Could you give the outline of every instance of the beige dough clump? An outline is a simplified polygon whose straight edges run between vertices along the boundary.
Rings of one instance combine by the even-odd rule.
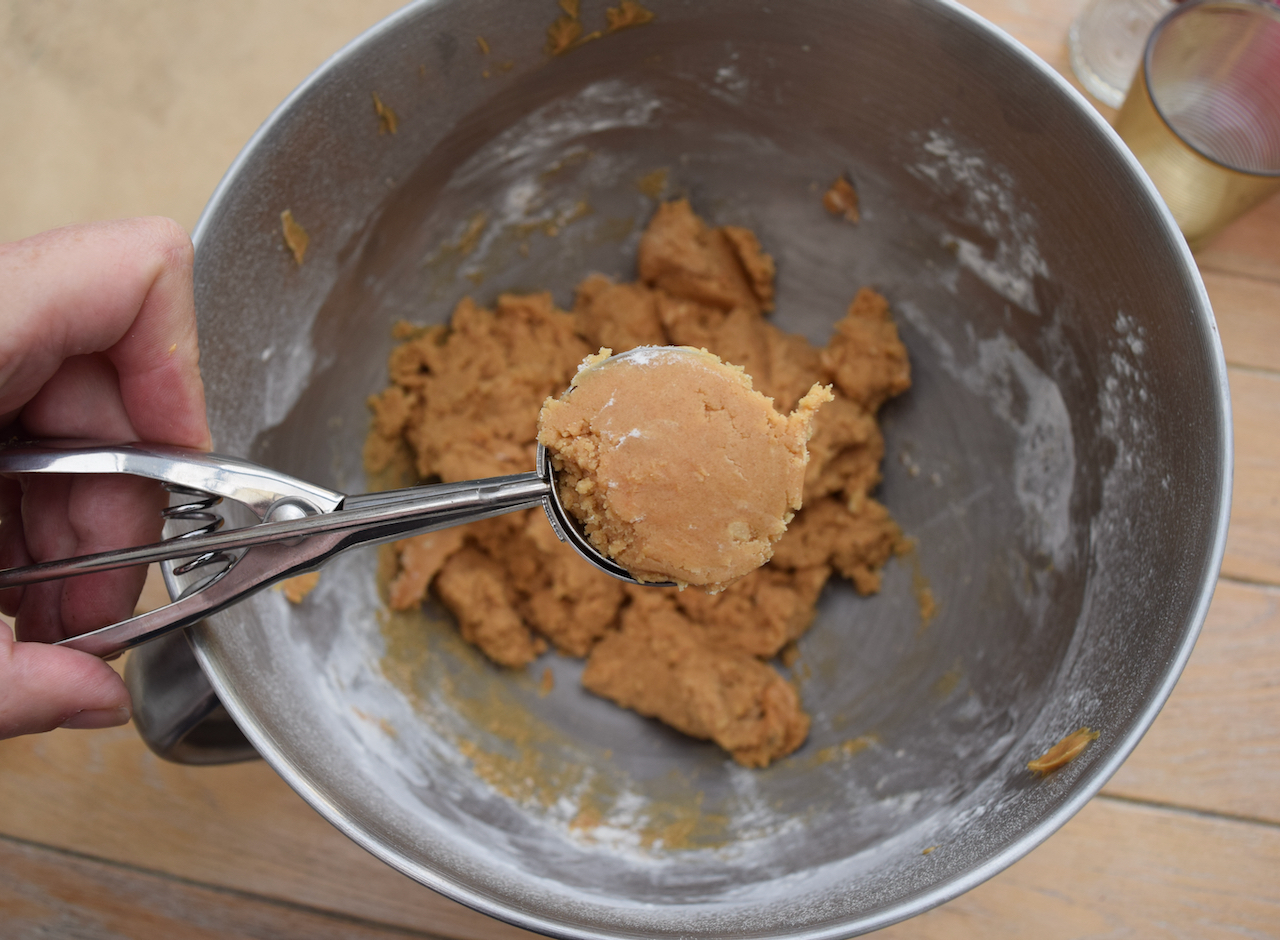
[[[824,348],[778,329],[764,316],[774,305],[774,263],[749,229],[707,226],[683,199],[660,205],[640,241],[637,282],[617,283],[595,274],[580,283],[572,312],[557,310],[549,294],[500,296],[491,310],[464,299],[446,326],[398,329],[401,342],[390,358],[391,385],[369,402],[374,416],[365,451],[366,467],[404,481],[458,480],[533,470],[539,413],[546,398],[564,392],[585,356],[604,345],[619,353],[639,345],[690,345],[743,367],[757,389],[784,415],[793,412],[816,385],[830,385],[835,398],[816,412],[803,475],[803,505],[772,548],[772,560],[717,592],[626,585],[594,568],[556,538],[541,510],[529,510],[397,543],[397,571],[389,586],[389,603],[398,610],[416,607],[431,593],[452,612],[464,637],[497,664],[520,669],[552,647],[559,653],[588,659],[582,682],[597,695],[719,745],[744,766],[763,767],[802,746],[810,724],[798,693],[772,662],[808,630],[822,586],[838,574],[865,595],[879,590],[881,568],[903,542],[889,511],[873,498],[885,447],[875,415],[885,401],[910,387],[910,366],[884,297],[865,287],[857,294]]]
[[[815,384],[790,416],[779,414],[740,367],[728,365],[711,353],[689,347],[642,346],[613,359],[608,348],[585,361],[567,395],[545,402],[539,420],[539,441],[551,452],[563,505],[580,522],[593,545],[641,581],[703,587],[714,594],[767,562],[801,502],[813,420],[819,406],[834,397],[828,388]]]

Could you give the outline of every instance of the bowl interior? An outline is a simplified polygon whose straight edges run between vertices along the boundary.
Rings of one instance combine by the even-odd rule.
[[[709,222],[750,226],[778,261],[777,325],[821,343],[861,285],[887,295],[912,359],[914,388],[881,412],[888,448],[879,495],[917,546],[887,566],[882,592],[868,599],[832,582],[791,671],[815,724],[800,752],[761,772],[739,768],[719,752],[581,691],[579,662],[551,654],[522,675],[496,669],[458,639],[443,610],[390,615],[377,594],[377,550],[353,552],[332,562],[303,606],[267,591],[196,630],[198,652],[225,704],[268,760],[334,824],[395,866],[452,897],[524,926],[568,936],[842,936],[904,917],[978,882],[1041,841],[1100,787],[1152,720],[1190,650],[1216,576],[1226,509],[1228,435],[1223,367],[1204,292],[1175,228],[1105,126],[1030,54],[953,4],[938,2],[651,3],[657,19],[548,59],[541,44],[557,7],[485,1],[413,5],[342,52],[280,109],[232,168],[197,230],[197,294],[205,375],[217,448],[350,493],[364,490],[365,397],[384,387],[393,322],[441,323],[465,294],[487,304],[502,291],[551,290],[563,308],[588,271],[631,279],[639,234],[660,195],[686,196]],[[1084,724],[1102,734],[1077,762],[1041,781],[1024,764]],[[820,194],[843,171],[857,181],[863,220],[855,227],[825,214]],[[304,265],[296,265],[279,236],[281,210],[290,209],[313,238]],[[399,114],[399,132],[379,135],[373,93]],[[927,586],[940,606],[926,622],[919,598]],[[604,22],[603,5],[583,4],[583,23]]]

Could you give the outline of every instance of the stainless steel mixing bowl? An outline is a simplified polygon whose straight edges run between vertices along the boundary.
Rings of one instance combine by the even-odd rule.
[[[196,295],[215,446],[345,492],[360,491],[366,396],[383,387],[393,321],[440,322],[466,293],[488,303],[501,291],[551,289],[562,306],[586,271],[630,277],[638,234],[654,205],[637,180],[686,196],[710,221],[751,226],[779,261],[778,324],[821,343],[859,286],[872,284],[890,298],[913,362],[914,388],[883,411],[888,448],[881,496],[919,548],[887,566],[883,592],[869,599],[832,584],[794,670],[815,724],[798,754],[760,772],[579,690],[577,661],[548,656],[556,688],[539,695],[540,664],[525,677],[500,672],[455,640],[443,612],[392,618],[378,600],[373,552],[339,559],[302,606],[267,591],[195,632],[198,656],[228,710],[266,759],[329,820],[381,859],[448,896],[523,927],[571,937],[839,937],[883,926],[961,893],[1034,848],[1094,795],[1151,723],[1188,657],[1218,574],[1230,499],[1230,424],[1224,365],[1210,309],[1190,254],[1146,179],[1103,122],[1051,70],[996,29],[947,0],[647,0],[657,19],[549,58],[542,47],[555,2],[431,0],[412,5],[354,42],[300,87],[252,140],[217,191],[197,230]],[[1077,761],[1041,780],[1025,763],[1081,725],[1101,733]],[[821,191],[843,171],[858,183],[863,220],[855,227],[823,212]],[[286,208],[312,235],[301,267],[282,244],[280,214]],[[373,94],[399,115],[398,133],[380,133]],[[940,601],[937,616],[923,624],[917,594],[925,582]],[[604,25],[604,4],[585,0],[586,30]]]

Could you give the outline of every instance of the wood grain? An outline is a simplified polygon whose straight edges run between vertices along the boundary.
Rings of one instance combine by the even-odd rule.
[[[438,935],[396,929],[300,908],[292,904],[183,882],[171,877],[39,847],[0,839],[0,912],[4,912],[0,932],[6,940],[44,940],[48,938],[75,938],[79,940],[254,940],[403,940],[411,937],[429,939]]]
[[[21,742],[27,744],[62,738],[72,747],[58,748],[65,761],[85,757],[80,742],[111,737],[114,758],[98,747],[84,773],[106,789],[89,802],[84,778],[59,786],[60,776],[76,772],[44,747],[45,771],[15,785],[41,784],[47,792],[37,801],[29,794],[18,800],[8,781],[14,766],[0,763],[0,806],[7,807],[0,824],[7,831],[29,825],[39,831],[45,844],[66,841],[77,851],[176,876],[208,887],[281,900],[318,911],[453,937],[529,936],[444,901],[365,855],[318,818],[261,763],[229,768],[178,768],[155,761],[123,730],[75,736],[70,731]],[[1215,937],[1240,927],[1268,937],[1267,926],[1280,924],[1280,901],[1273,889],[1280,862],[1280,827],[1216,818],[1100,797],[1039,849],[990,882],[885,936],[936,938],[1037,936],[1047,938],[1104,935]],[[123,758],[143,768],[142,780],[126,780],[117,762]],[[60,810],[58,798],[80,792],[80,804]],[[1185,919],[1196,926],[1181,933],[1167,927]],[[9,814],[16,802],[27,810],[20,821]],[[1265,618],[1254,625],[1265,631],[1275,625]],[[0,911],[7,913],[9,901],[0,894]],[[177,781],[197,776],[218,779]]]
[[[0,742],[0,834],[224,888],[278,898],[320,910],[460,938],[528,936],[452,902],[402,876],[355,845],[315,813],[263,762],[211,767],[180,766],[159,760],[144,747],[131,727],[95,732],[63,731]]]
[[[447,901],[400,876],[353,845],[318,817],[262,763],[198,769],[166,764],[147,752],[128,728],[102,732],[64,732],[0,743],[0,832],[227,889],[248,892],[368,920],[455,937],[528,936]],[[1119,796],[1267,820],[1280,821],[1280,789],[1273,785],[1280,767],[1280,741],[1274,731],[1280,702],[1280,588],[1223,583],[1187,671],[1155,725],[1105,792]],[[1040,873],[1039,855],[1055,852],[1067,829],[989,885],[951,903],[963,909],[963,919],[994,931],[1010,920],[1012,900],[1040,892],[1078,897],[1081,881],[1095,879],[1091,864],[1074,871],[1089,852],[1110,858],[1117,844],[1111,823],[1095,825],[1084,815],[1069,825],[1072,848],[1043,875],[1020,875],[1027,866]],[[1193,866],[1200,849],[1193,842],[1173,846],[1170,864]],[[1114,907],[1104,915],[1128,924],[1127,891],[1116,888]],[[1001,901],[992,907],[984,898],[989,890]],[[1016,921],[1029,929],[1035,920]],[[1184,815],[1168,809],[1170,820]]]
[[[1011,2],[1007,0],[964,0],[964,5],[1009,34],[1055,68],[1078,88],[1080,87],[1070,69],[1066,41],[1067,27],[1078,11],[1086,5],[1087,0],[1062,0],[1051,8],[1044,2]]]
[[[1073,940],[1077,938],[1137,938],[1144,940],[1229,940],[1280,937],[1280,895],[1276,890],[1276,874],[1280,869],[1280,829],[1096,798],[1043,846],[995,878],[946,905],[875,935],[878,940]]]
[[[1219,584],[1208,617],[1188,666],[1168,702],[1142,742],[1104,789],[1105,794],[1280,823],[1280,651],[1280,589],[1225,582]]]
[[[1280,372],[1247,371],[1233,367],[1229,371],[1235,440],[1235,473],[1230,526],[1222,573],[1226,577],[1271,584],[1280,583]]]
[[[1226,360],[1229,365],[1262,370],[1280,371],[1280,280],[1270,280],[1206,270],[1201,273],[1216,317]]]
[[[1280,215],[1280,194],[1277,194],[1231,224],[1197,254],[1197,260],[1202,270],[1239,274],[1280,283]]]

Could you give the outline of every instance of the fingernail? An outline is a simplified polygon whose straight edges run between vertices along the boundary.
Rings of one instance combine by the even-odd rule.
[[[98,709],[89,709],[78,712],[62,724],[60,728],[86,730],[113,727],[125,724],[131,719],[131,709],[125,705],[114,708]]]

